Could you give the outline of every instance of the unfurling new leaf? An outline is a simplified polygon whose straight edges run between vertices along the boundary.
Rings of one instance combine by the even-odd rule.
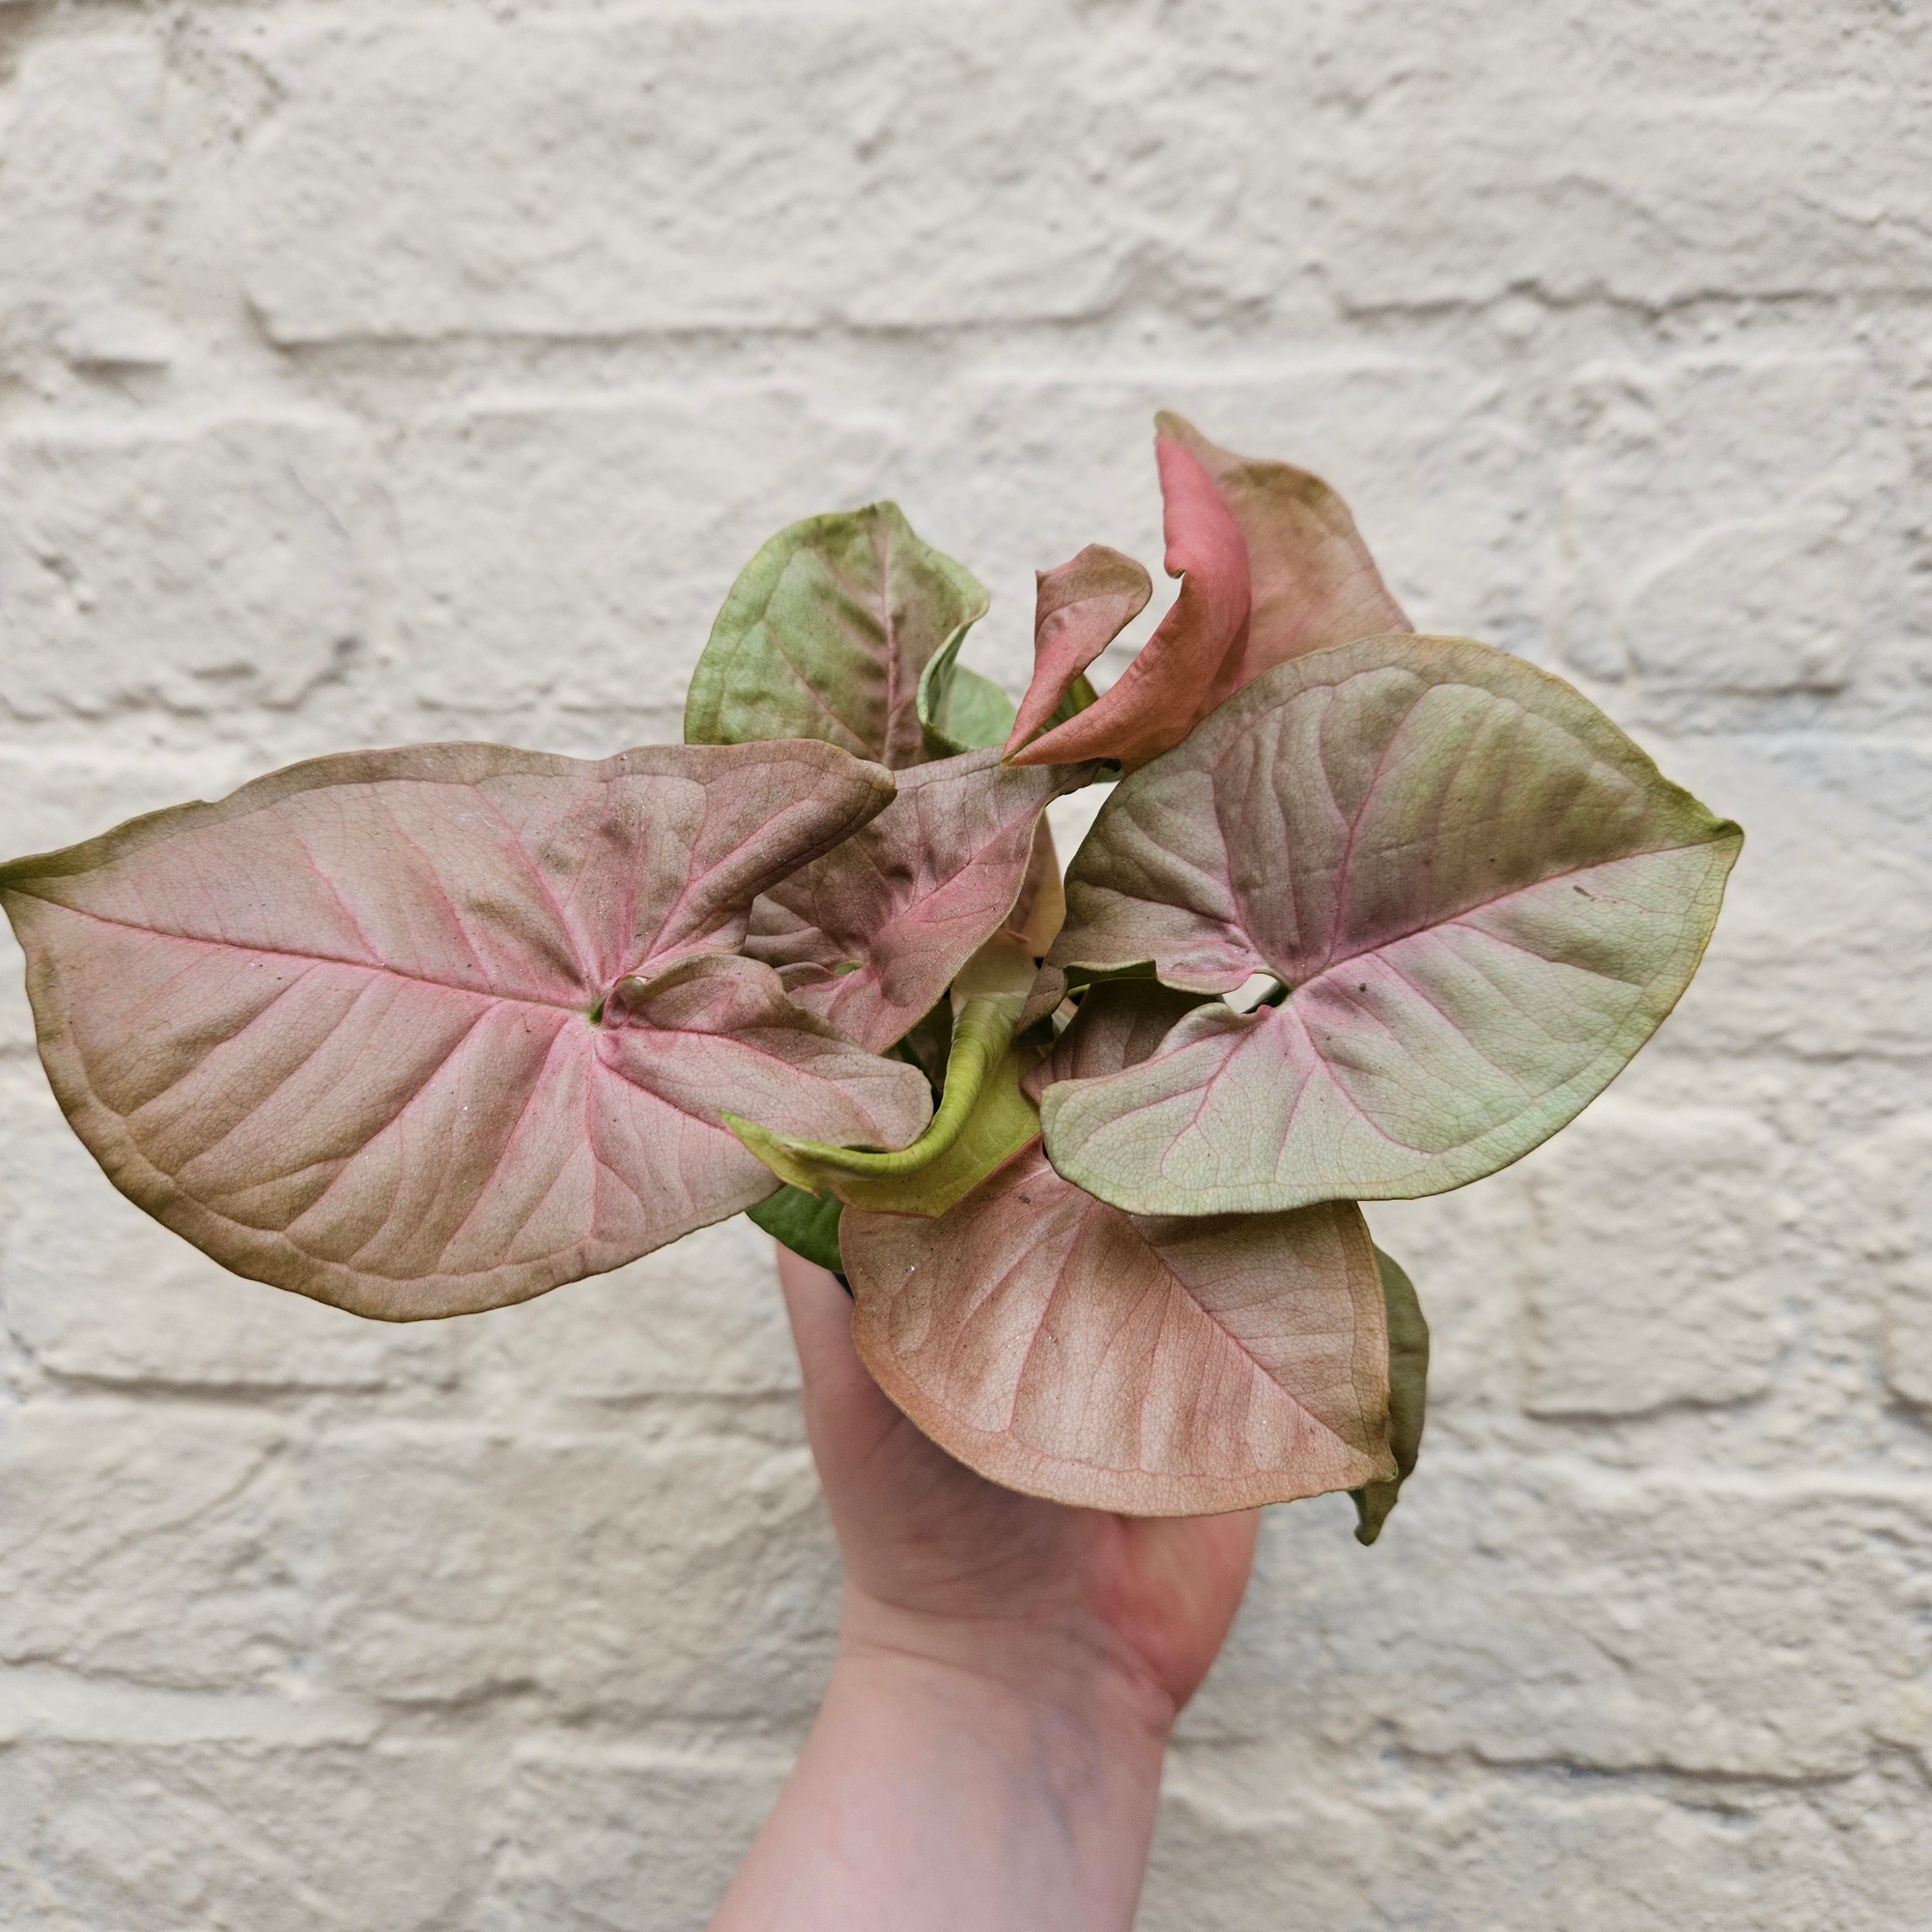
[[[1182,418],[1168,413],[1157,418],[1156,455],[1166,510],[1167,572],[1184,578],[1180,598],[1114,686],[1077,717],[1032,739],[1073,680],[1147,602],[1147,575],[1132,560],[1096,545],[1040,580],[1034,680],[1021,704],[1007,756],[1022,764],[1100,758],[1138,764],[1174,746],[1225,698],[1275,665],[1328,645],[1408,629],[1340,498],[1319,478],[1291,466],[1239,458],[1210,442]]]

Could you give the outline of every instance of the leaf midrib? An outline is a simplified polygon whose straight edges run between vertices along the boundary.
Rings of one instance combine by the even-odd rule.
[[[338,964],[378,976],[429,986],[478,1000],[528,1005],[546,1011],[586,1016],[592,1009],[586,987],[586,1004],[581,1006],[502,991],[493,987],[477,988],[389,965],[325,953],[299,952],[287,947],[172,932],[103,914],[93,909],[34,895],[45,905],[96,923],[154,938],[271,958],[286,958],[306,964]]]

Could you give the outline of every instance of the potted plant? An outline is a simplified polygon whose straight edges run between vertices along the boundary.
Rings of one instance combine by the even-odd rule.
[[[805,520],[771,539],[731,588],[691,684],[684,742],[588,762],[479,744],[443,744],[322,758],[0,869],[0,892],[24,950],[42,1060],[68,1118],[116,1186],[231,1270],[383,1320],[447,1317],[525,1300],[740,1212],[849,1282],[859,1352],[886,1393],[933,1440],[994,1480],[1060,1501],[1139,1515],[1205,1513],[1348,1489],[1372,1541],[1416,1457],[1428,1339],[1412,1288],[1371,1243],[1359,1202],[1429,1195],[1483,1178],[1560,1130],[1618,1073],[1680,997],[1708,941],[1742,834],[1696,802],[1573,688],[1499,650],[1410,630],[1338,496],[1305,471],[1235,456],[1167,416],[1156,438],[1174,603],[1117,681],[1097,694],[1084,673],[1150,596],[1142,566],[1098,544],[1038,578],[1034,679],[1018,706],[959,660],[986,593],[886,504]],[[1054,800],[1094,783],[1113,788],[1063,880],[1044,816]]]

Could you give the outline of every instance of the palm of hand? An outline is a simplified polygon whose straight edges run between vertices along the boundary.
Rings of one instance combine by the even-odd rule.
[[[890,1402],[860,1363],[850,1337],[850,1302],[831,1275],[782,1250],[778,1266],[802,1362],[807,1430],[846,1562],[848,1590],[910,1627],[967,1636],[992,1646],[1066,1640],[1101,1651],[1180,1708],[1206,1675],[1238,1609],[1251,1568],[1258,1520],[1255,1511],[1202,1519],[1135,1519],[1077,1509],[1025,1496],[988,1482],[938,1449]]]

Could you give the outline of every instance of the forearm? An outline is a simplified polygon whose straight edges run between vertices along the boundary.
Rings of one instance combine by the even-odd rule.
[[[1170,1709],[1107,1659],[1064,1644],[1056,1654],[1018,1654],[1004,1644],[885,1640],[849,1623],[827,1696],[796,1767],[712,1924],[718,1932],[1125,1932],[1134,1915],[1151,1836]]]

